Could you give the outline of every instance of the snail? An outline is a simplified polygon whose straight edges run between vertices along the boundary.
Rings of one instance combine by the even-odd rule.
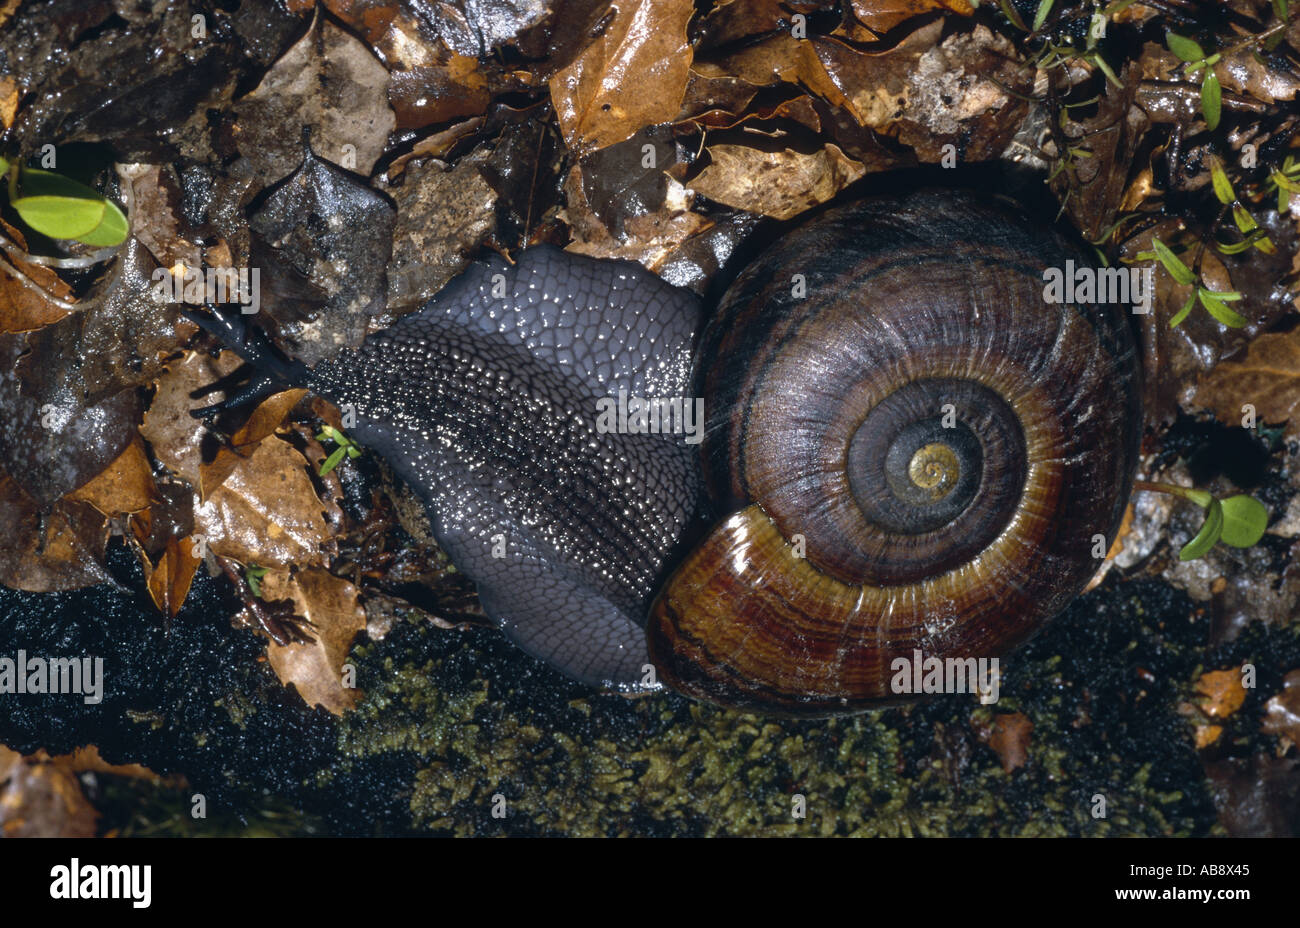
[[[632,263],[589,258],[542,246],[476,263],[417,312],[310,370],[277,356],[228,322],[190,314],[258,368],[258,379],[228,405],[285,385],[303,385],[355,414],[354,439],[384,457],[426,503],[436,539],[477,586],[483,608],[521,648],[581,682],[630,694],[671,686],[697,699],[778,714],[818,716],[859,711],[899,698],[892,667],[900,657],[997,657],[1026,639],[1074,598],[1095,572],[1097,539],[1113,540],[1131,487],[1141,431],[1138,360],[1123,309],[1045,301],[1044,270],[1083,260],[1071,245],[1000,202],[954,190],[850,202],[793,229],[740,273],[705,326],[699,300]]]

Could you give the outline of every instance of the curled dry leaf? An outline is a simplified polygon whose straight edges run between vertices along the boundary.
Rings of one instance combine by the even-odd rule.
[[[359,690],[345,685],[343,666],[356,634],[366,627],[365,613],[358,601],[358,591],[352,584],[321,569],[310,569],[291,573],[286,570],[269,571],[262,580],[262,593],[265,600],[292,599],[295,614],[311,621],[313,641],[283,646],[271,642],[268,646],[268,662],[285,685],[293,684],[308,706],[322,706],[338,716],[353,707],[361,695]]]
[[[168,617],[175,617],[180,611],[190,590],[195,572],[202,561],[197,555],[198,546],[192,537],[181,539],[171,535],[167,540],[163,553],[155,563],[149,563],[146,558],[144,566],[146,585],[155,606]]]
[[[1249,406],[1254,409],[1258,422],[1286,423],[1288,436],[1300,438],[1300,329],[1285,333],[1268,333],[1257,336],[1247,345],[1244,357],[1221,362],[1200,379],[1195,396],[1197,405],[1212,410],[1221,423],[1239,423]]]
[[[808,155],[787,148],[769,152],[756,147],[724,144],[709,147],[712,162],[689,184],[696,192],[727,205],[760,213],[781,220],[789,219],[830,199],[865,173],[865,166],[846,156],[834,143]]]
[[[615,8],[614,17],[595,41],[573,62],[550,78],[550,93],[566,144],[578,154],[586,154],[624,140],[645,126],[669,122],[677,116],[683,101],[693,55],[685,29],[695,10],[691,0],[629,0]]]

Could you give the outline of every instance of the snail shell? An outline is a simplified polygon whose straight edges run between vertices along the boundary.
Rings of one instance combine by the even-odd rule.
[[[696,383],[706,399],[705,478],[722,518],[676,569],[651,608],[647,629],[651,658],[663,681],[694,697],[726,705],[811,715],[850,712],[899,697],[891,685],[896,659],[998,657],[1024,640],[1077,595],[1097,569],[1097,535],[1113,540],[1131,487],[1141,430],[1138,357],[1124,307],[1048,303],[1044,297],[1044,269],[1087,263],[1054,232],[1033,226],[1004,206],[961,193],[931,191],[907,197],[864,201],[831,211],[790,233],[745,269],[722,300],[697,356]]]

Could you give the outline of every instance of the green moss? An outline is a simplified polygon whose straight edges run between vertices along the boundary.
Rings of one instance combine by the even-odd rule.
[[[775,720],[703,706],[670,694],[634,701],[586,693],[517,653],[491,632],[448,633],[412,624],[398,626],[386,641],[357,649],[365,700],[341,725],[340,746],[346,765],[389,755],[413,758],[417,769],[409,795],[412,829],[445,834],[946,835],[1181,835],[1209,833],[1216,818],[1188,722],[1177,707],[1188,699],[1205,655],[1203,619],[1188,619],[1187,603],[1160,584],[1129,584],[1086,596],[1039,639],[1004,663],[1004,696],[997,706],[982,707],[971,697],[950,697],[850,718],[818,721]],[[1027,765],[1009,774],[978,736],[998,714],[1020,710],[1033,722]],[[1265,631],[1239,646],[1280,669],[1300,661],[1300,642],[1294,629]],[[793,817],[796,794],[805,797],[806,818]],[[1106,818],[1092,816],[1097,794],[1105,798]],[[1248,743],[1257,726],[1242,725]]]

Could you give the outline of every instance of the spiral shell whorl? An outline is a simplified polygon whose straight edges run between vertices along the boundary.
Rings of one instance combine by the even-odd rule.
[[[1042,270],[1080,257],[1053,233],[1028,226],[1004,208],[959,193],[929,192],[902,199],[868,201],[836,210],[793,232],[749,267],[728,292],[705,337],[697,378],[707,402],[706,473],[715,495],[731,513],[679,567],[653,608],[648,629],[652,658],[670,683],[712,701],[810,714],[843,711],[891,698],[889,662],[920,647],[927,656],[994,657],[1023,640],[1078,593],[1096,569],[1093,536],[1113,537],[1132,481],[1140,424],[1135,348],[1122,308],[1045,304]],[[807,281],[803,299],[792,293],[795,274]],[[806,557],[796,557],[795,536],[803,536]]]

